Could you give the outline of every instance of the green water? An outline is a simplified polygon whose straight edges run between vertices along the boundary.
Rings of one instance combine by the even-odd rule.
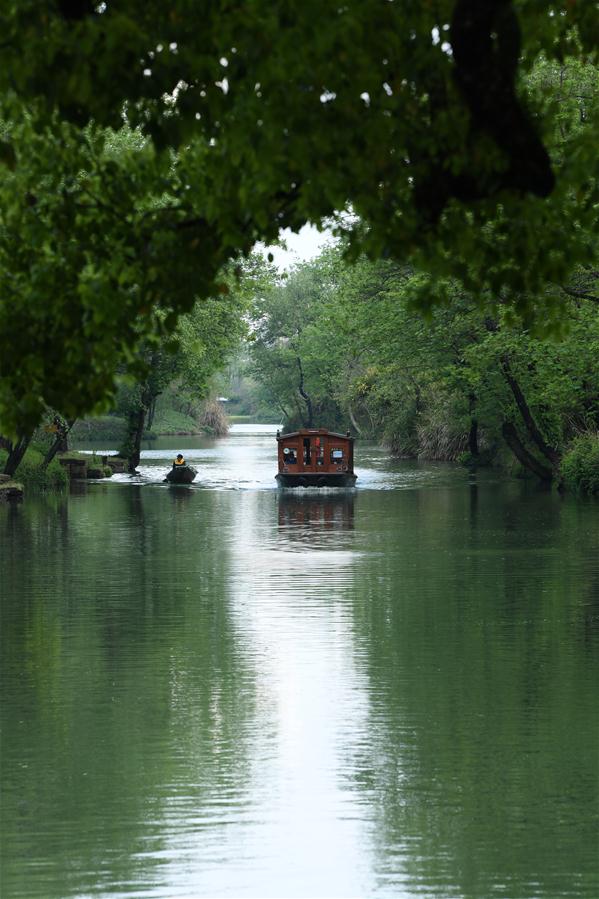
[[[66,899],[72,897],[318,896],[431,897],[599,897],[599,503],[578,501],[487,476],[474,481],[450,466],[390,464],[377,448],[360,449],[358,490],[337,496],[275,491],[273,438],[248,430],[223,441],[187,441],[186,454],[201,472],[193,488],[169,488],[160,483],[174,444],[156,445],[143,457],[140,478],[90,485],[79,495],[33,499],[18,507],[0,507],[1,720],[0,895],[5,899]]]

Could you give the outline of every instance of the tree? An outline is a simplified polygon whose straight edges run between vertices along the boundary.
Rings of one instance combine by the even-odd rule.
[[[431,286],[430,276],[390,261],[345,263],[338,248],[299,270],[304,279],[296,281],[296,272],[263,302],[252,352],[255,376],[275,394],[287,419],[307,424],[307,406],[298,389],[296,358],[299,354],[309,387],[304,391],[323,405],[326,424],[334,415],[362,436],[385,440],[395,454],[448,460],[462,458],[473,466],[487,463],[498,455],[506,458],[505,445],[524,467],[546,482],[561,477],[561,458],[578,434],[599,429],[599,301],[594,290],[599,274],[583,268],[563,290],[568,299],[560,339],[542,339],[513,319],[513,310],[487,296],[477,302],[456,280],[435,281],[437,297],[427,321],[413,314],[414,301]],[[319,284],[311,295],[305,287],[311,283]]]
[[[149,143],[126,129],[118,134],[55,124],[37,132],[32,120],[26,115],[4,127],[15,153],[14,165],[6,172],[1,186],[0,233],[0,419],[8,432],[31,432],[48,405],[69,419],[105,408],[114,397],[116,372],[123,368],[140,376],[144,356],[137,351],[147,341],[160,341],[176,324],[178,314],[190,310],[197,296],[211,297],[227,289],[217,275],[226,254],[211,255],[211,241],[200,222],[189,222],[185,185],[171,160],[157,157]]]
[[[4,93],[3,159],[9,172],[1,184],[0,295],[7,308],[0,316],[1,377],[7,385],[0,413],[13,431],[40,418],[41,398],[69,418],[106,401],[112,391],[116,355],[134,359],[137,341],[153,331],[151,308],[167,308],[166,328],[198,298],[213,295],[224,263],[249,251],[257,239],[272,241],[281,229],[324,219],[350,206],[356,217],[339,223],[349,234],[349,253],[406,260],[435,276],[459,277],[475,296],[487,290],[529,316],[548,277],[560,285],[577,263],[589,263],[590,247],[562,225],[566,206],[586,230],[597,215],[597,183],[588,175],[594,165],[599,126],[592,102],[586,106],[585,128],[567,129],[560,139],[561,163],[554,151],[555,98],[540,79],[528,95],[520,82],[546,55],[558,69],[568,53],[579,80],[592,81],[596,6],[559,0],[539,11],[537,0],[441,0],[434,4],[380,3],[376,0],[351,0],[347,3],[198,3],[133,0],[129,3],[7,0],[1,13],[0,88]],[[105,151],[124,119],[144,137],[141,147],[119,154]],[[422,309],[435,291],[419,295]],[[562,305],[558,288],[550,303]]]
[[[154,341],[146,345],[143,376],[129,388],[125,404],[129,426],[120,454],[128,459],[129,471],[133,473],[139,463],[142,437],[148,418],[150,426],[156,399],[170,385],[176,384],[181,390],[189,391],[198,399],[206,396],[211,376],[224,365],[228,357],[237,347],[246,330],[244,315],[248,309],[247,282],[236,286],[234,277],[229,277],[231,288],[218,297],[195,303],[191,311],[180,318],[173,336],[164,340],[158,346]],[[248,283],[253,274],[248,271]]]
[[[334,269],[331,264],[334,254],[324,253],[316,263],[308,263],[298,266],[284,279],[274,284],[254,304],[253,340],[250,345],[251,364],[250,372],[268,392],[273,403],[289,424],[305,427],[330,426],[339,419],[339,410],[333,398],[330,373],[334,365],[335,353],[333,335],[327,331],[326,315],[330,295],[334,287]]]
[[[549,195],[554,183],[548,155],[515,87],[519,62],[528,68],[543,48],[557,57],[566,50],[593,50],[597,13],[584,4],[554,3],[540,11],[533,0],[520,0],[515,10],[510,0],[444,0],[429,6],[369,2],[285,4],[281,2],[167,4],[154,0],[131,0],[124,9],[120,4],[55,0],[40,9],[35,0],[12,0],[3,16],[5,83],[22,96],[43,98],[68,118],[83,124],[91,118],[116,127],[125,105],[129,119],[144,126],[160,142],[179,147],[198,135],[216,145],[213,172],[222,176],[237,174],[233,188],[249,189],[246,199],[252,212],[269,199],[264,217],[282,212],[297,220],[303,202],[309,215],[317,217],[343,207],[348,198],[369,221],[363,204],[376,211],[381,199],[373,201],[378,185],[391,206],[410,197],[420,220],[435,221],[451,197],[468,202],[495,195],[504,189]],[[480,150],[491,151],[493,159],[481,158]]]

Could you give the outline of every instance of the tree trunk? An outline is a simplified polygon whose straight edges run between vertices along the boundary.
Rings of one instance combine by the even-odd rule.
[[[76,419],[63,420],[60,416],[55,416],[54,423],[57,429],[55,440],[47,452],[42,464],[44,470],[54,458],[57,452],[64,452],[68,451],[68,435]]]
[[[504,356],[501,361],[501,365],[504,376],[511,390],[528,432],[531,438],[541,452],[549,461],[554,469],[558,469],[561,459],[561,454],[554,448],[548,445],[540,431],[536,423],[524,396],[519,384],[513,374],[508,357]]]
[[[468,437],[468,446],[471,456],[478,457],[479,453],[478,444],[478,420],[473,417],[470,421],[470,425]]]
[[[150,401],[147,413],[147,426],[148,430],[151,430],[154,420],[156,408],[156,404],[157,396],[153,396]]]
[[[4,469],[4,474],[8,475],[12,477],[15,473],[24,456],[32,437],[32,433],[20,436],[15,444],[8,440],[8,450],[9,454]]]
[[[351,423],[356,432],[359,436],[363,433],[359,425],[354,416],[352,409],[350,405],[348,412]]]
[[[475,417],[474,412],[476,405],[476,398],[474,394],[470,394],[469,398],[470,426],[468,438],[468,445],[471,456],[476,457],[479,455],[478,440],[478,419]]]
[[[129,426],[130,448],[128,459],[128,472],[134,474],[139,463],[141,451],[141,441],[144,429],[146,413],[146,409],[145,405],[140,403],[137,409],[133,410],[129,416]]]
[[[544,482],[551,482],[554,474],[553,470],[540,462],[526,449],[522,443],[515,427],[512,422],[504,422],[502,428],[502,433],[506,442],[516,457],[524,467],[532,472]]]
[[[151,404],[153,398],[148,385],[146,383],[140,390],[139,398],[130,410],[128,414],[128,426],[124,444],[120,452],[128,461],[128,472],[134,474],[139,463],[141,452],[141,442],[145,426],[147,411]]]
[[[282,413],[284,420],[289,420],[289,416],[287,411],[286,409],[282,404],[282,403],[277,400],[275,400],[276,403],[280,409]]]
[[[307,411],[307,418],[306,427],[310,429],[313,427],[313,407],[311,397],[305,392],[304,385],[304,377],[301,359],[297,356],[297,360],[300,377],[299,386],[299,392],[305,403]]]

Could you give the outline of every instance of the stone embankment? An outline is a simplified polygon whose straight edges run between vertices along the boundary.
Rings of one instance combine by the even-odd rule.
[[[13,480],[10,475],[0,474],[0,502],[12,501],[13,502],[18,502],[22,500],[24,491],[23,485],[20,482]]]
[[[80,481],[90,479],[100,479],[110,477],[116,472],[121,473],[128,472],[128,460],[120,457],[105,455],[98,457],[94,455],[72,452],[66,452],[56,456],[57,461],[65,468],[69,481]],[[24,491],[24,485],[8,475],[0,473],[0,502],[18,502],[23,499]]]
[[[116,472],[121,473],[127,471],[127,460],[120,457],[105,455],[99,457],[81,453],[64,453],[57,456],[59,463],[65,467],[70,480],[96,479],[110,477]]]

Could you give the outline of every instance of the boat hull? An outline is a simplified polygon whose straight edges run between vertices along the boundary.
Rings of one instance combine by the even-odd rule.
[[[280,472],[275,476],[279,487],[290,488],[304,488],[313,487],[322,488],[329,487],[346,488],[355,486],[357,478],[355,474],[348,472],[320,472],[284,473]]]
[[[170,470],[166,476],[166,480],[171,484],[191,484],[197,475],[197,470],[190,466],[186,465],[184,466],[179,466]]]

